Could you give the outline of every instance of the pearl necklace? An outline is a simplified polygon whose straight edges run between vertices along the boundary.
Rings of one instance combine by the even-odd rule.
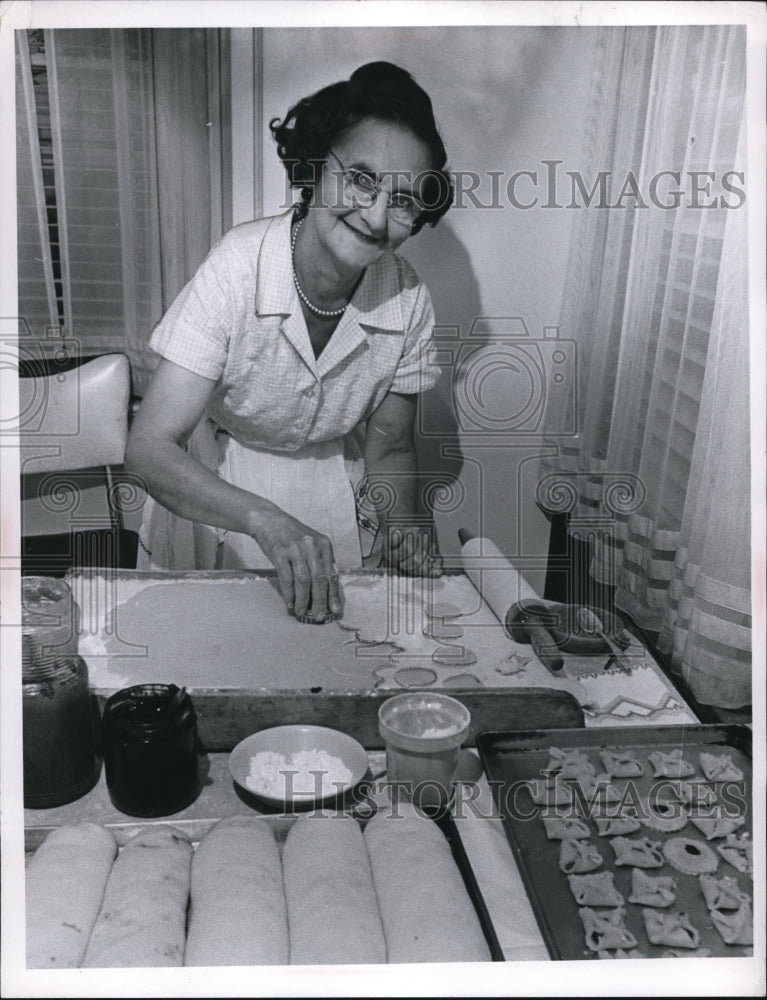
[[[310,301],[302,289],[297,276],[295,265],[295,250],[298,233],[304,220],[302,219],[297,222],[291,238],[291,251],[292,267],[294,284],[300,298],[310,311],[319,316],[325,318],[338,318],[343,315],[347,307],[348,303],[339,309],[333,310],[326,310],[316,306]]]

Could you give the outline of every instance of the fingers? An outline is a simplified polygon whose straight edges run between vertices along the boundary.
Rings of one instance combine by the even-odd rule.
[[[442,575],[443,567],[433,529],[415,526],[405,526],[401,528],[393,528],[389,530],[386,557],[387,565],[403,575],[437,577]]]

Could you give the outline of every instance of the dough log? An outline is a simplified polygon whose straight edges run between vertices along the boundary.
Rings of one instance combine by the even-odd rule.
[[[352,818],[327,815],[301,817],[289,830],[283,853],[283,869],[290,933],[290,963],[296,965],[325,964],[382,964],[386,962],[386,946],[367,851],[359,824]]]
[[[289,951],[287,919],[279,848],[269,824],[255,816],[226,819],[216,824],[199,843],[192,862],[190,915],[184,962],[185,966],[266,965],[287,965]]]
[[[52,831],[30,860],[26,869],[26,951],[28,968],[78,968],[82,960],[102,903],[106,884],[117,852],[117,844],[111,832],[93,822],[60,827]]]
[[[179,966],[183,964],[185,933],[189,893],[192,846],[184,833],[170,827],[157,828],[147,827],[132,838],[122,850],[114,863],[105,891],[102,905],[81,967],[94,968]]]
[[[364,834],[385,935],[389,963],[490,961],[491,955],[475,910],[444,835],[433,822],[401,802],[394,814],[379,814],[368,823]]]

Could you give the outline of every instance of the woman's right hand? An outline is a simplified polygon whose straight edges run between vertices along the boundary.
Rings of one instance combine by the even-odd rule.
[[[263,525],[253,533],[253,538],[273,564],[277,572],[280,589],[289,613],[298,616],[310,614],[318,621],[322,621],[329,611],[340,615],[343,605],[338,573],[330,539],[282,511],[275,509],[263,517]]]

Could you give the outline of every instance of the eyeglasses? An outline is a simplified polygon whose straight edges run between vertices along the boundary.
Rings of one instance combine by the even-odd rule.
[[[328,151],[341,167],[344,197],[356,208],[370,208],[381,194],[386,195],[388,216],[394,221],[404,226],[412,226],[424,210],[423,205],[410,195],[398,192],[388,193],[369,173],[353,168],[346,168],[333,149]]]

